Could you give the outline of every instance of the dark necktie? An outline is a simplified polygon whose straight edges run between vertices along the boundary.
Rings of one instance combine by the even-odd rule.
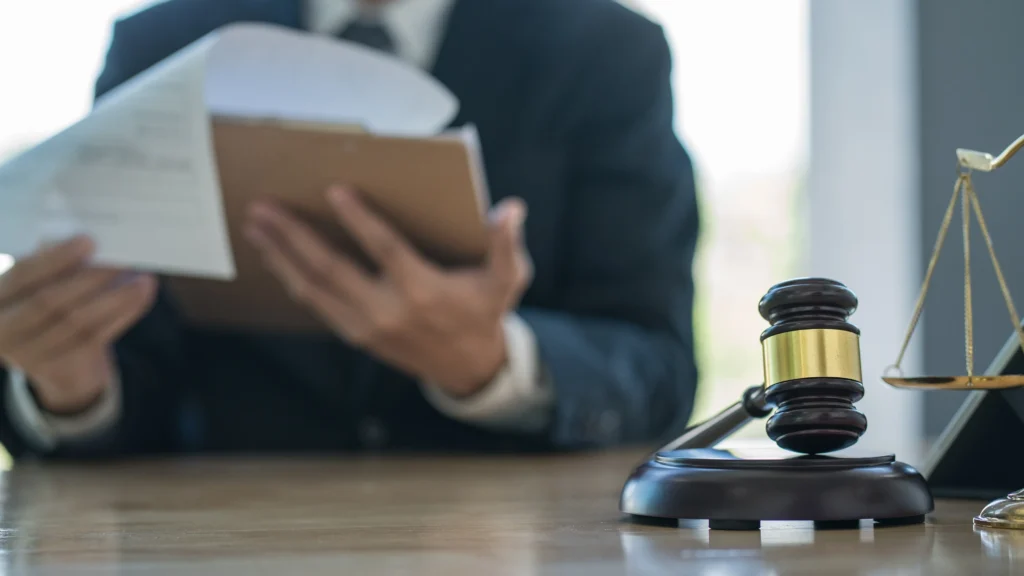
[[[396,54],[396,47],[393,38],[385,27],[377,20],[362,20],[358,19],[353,21],[337,35],[341,39],[361,44],[386,53]]]

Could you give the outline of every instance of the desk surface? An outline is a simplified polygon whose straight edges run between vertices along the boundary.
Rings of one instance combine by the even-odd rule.
[[[0,476],[0,574],[41,573],[122,574],[202,573],[207,574],[369,574],[388,573],[498,576],[506,574],[694,574],[981,574],[1024,573],[1024,534],[974,531],[971,519],[984,503],[942,501],[924,526],[815,532],[805,523],[769,523],[759,532],[709,532],[706,522],[678,528],[636,525],[623,519],[617,509],[618,490],[636,459],[635,453],[567,457],[495,459],[416,458],[371,460],[175,461],[92,466],[24,466]]]

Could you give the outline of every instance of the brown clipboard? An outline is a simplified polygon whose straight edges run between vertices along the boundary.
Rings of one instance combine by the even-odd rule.
[[[444,266],[475,265],[485,260],[487,248],[486,212],[489,201],[478,154],[463,140],[444,135],[431,138],[386,137],[343,127],[218,117],[212,119],[213,141],[222,192],[224,209],[237,275],[233,281],[180,277],[167,278],[166,285],[186,323],[201,327],[293,333],[324,332],[328,327],[304,306],[295,302],[277,278],[268,271],[261,257],[243,234],[248,208],[257,199],[272,199],[304,218],[334,246],[366,263],[365,257],[338,222],[324,194],[332,184],[348,184],[359,190],[365,201],[399,231],[426,257]]]

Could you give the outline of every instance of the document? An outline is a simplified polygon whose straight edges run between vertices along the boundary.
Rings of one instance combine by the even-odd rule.
[[[265,24],[235,24],[214,32],[107,94],[84,119],[0,166],[0,252],[22,257],[43,244],[78,234],[89,234],[97,243],[96,263],[180,276],[229,280],[237,275],[226,221],[211,120],[214,116],[352,127],[382,135],[422,138],[439,134],[457,113],[459,103],[451,93],[429,75],[391,57],[354,44]]]

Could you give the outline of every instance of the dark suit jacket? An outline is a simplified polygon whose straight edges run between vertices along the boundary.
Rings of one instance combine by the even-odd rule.
[[[423,398],[416,382],[335,339],[203,331],[181,325],[167,297],[118,345],[124,392],[124,416],[119,427],[103,437],[61,447],[52,457],[120,456],[171,451],[517,450],[573,449],[655,441],[684,425],[691,411],[697,379],[692,331],[692,263],[698,230],[698,213],[691,162],[673,131],[670,52],[660,27],[610,0],[460,0],[455,7],[433,72],[463,103],[455,125],[472,122],[479,128],[492,197],[522,196],[531,207],[525,235],[535,263],[535,280],[518,311],[537,334],[541,356],[558,395],[549,429],[537,434],[500,434],[444,417]],[[96,94],[100,96],[209,32],[235,21],[260,21],[300,28],[303,8],[299,0],[170,0],[118,21]],[[2,441],[17,456],[28,450],[0,410]]]

